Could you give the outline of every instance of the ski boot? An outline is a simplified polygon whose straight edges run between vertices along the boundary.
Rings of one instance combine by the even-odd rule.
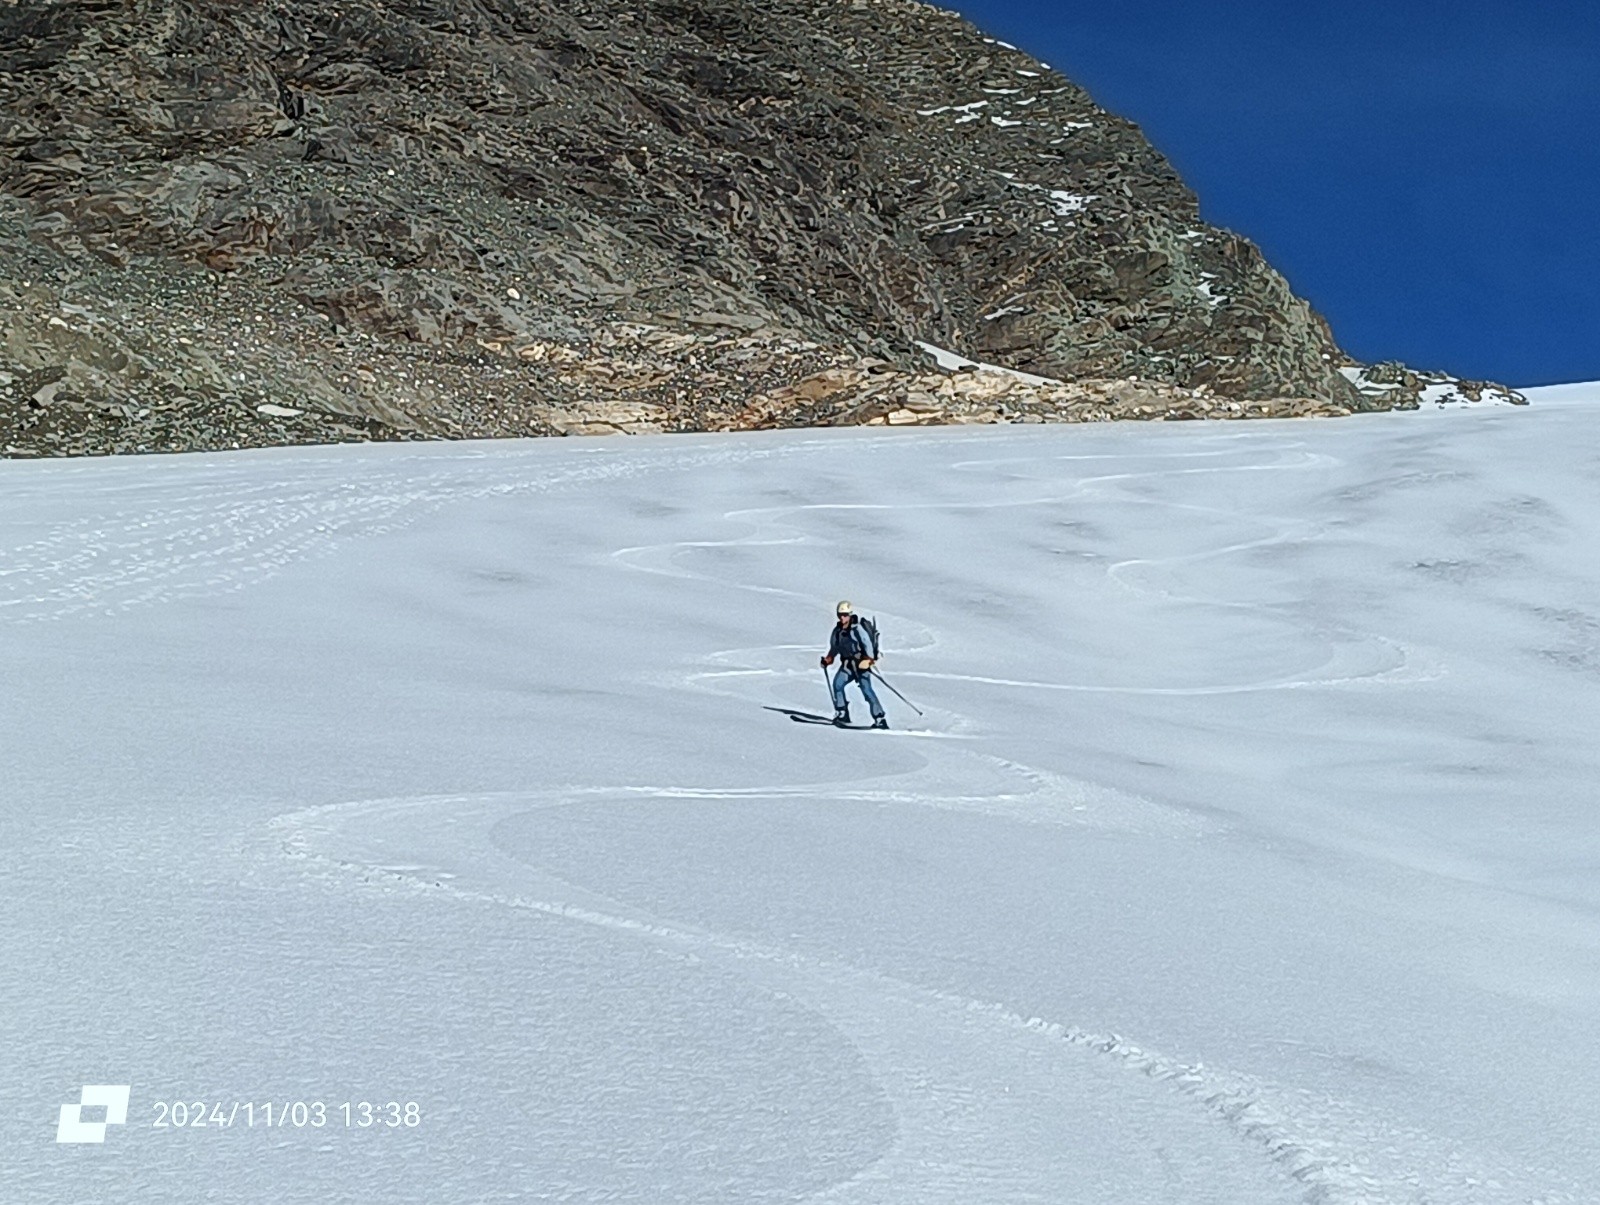
[[[850,725],[850,717],[848,707],[836,709],[832,722],[835,726],[846,727]]]
[[[875,717],[871,726],[874,730],[887,730],[889,726],[885,715],[880,715]]]

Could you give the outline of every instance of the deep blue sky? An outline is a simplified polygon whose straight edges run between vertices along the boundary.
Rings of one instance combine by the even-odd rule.
[[[1361,359],[1400,358],[1414,365],[1521,385],[1600,379],[1600,0],[1388,0],[1187,0],[958,0],[959,10],[988,32],[1035,54],[1089,90],[1099,104],[1139,123],[1199,194],[1205,219],[1247,235],[1331,323],[1343,347]]]

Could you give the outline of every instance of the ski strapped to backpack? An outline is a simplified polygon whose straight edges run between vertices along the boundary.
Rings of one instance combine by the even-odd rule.
[[[872,659],[876,660],[881,657],[882,651],[879,636],[879,630],[875,617],[869,618],[857,615],[856,622],[870,638]]]

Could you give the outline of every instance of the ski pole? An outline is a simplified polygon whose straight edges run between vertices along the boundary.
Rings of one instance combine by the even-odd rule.
[[[920,716],[926,714],[914,705],[890,683],[882,676],[881,671],[872,670],[876,675],[881,683],[916,712]]]

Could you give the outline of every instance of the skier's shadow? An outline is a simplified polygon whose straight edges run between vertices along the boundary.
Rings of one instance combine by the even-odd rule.
[[[783,714],[794,720],[832,724],[833,720],[831,716],[824,715],[788,708],[764,705],[763,709]]]

